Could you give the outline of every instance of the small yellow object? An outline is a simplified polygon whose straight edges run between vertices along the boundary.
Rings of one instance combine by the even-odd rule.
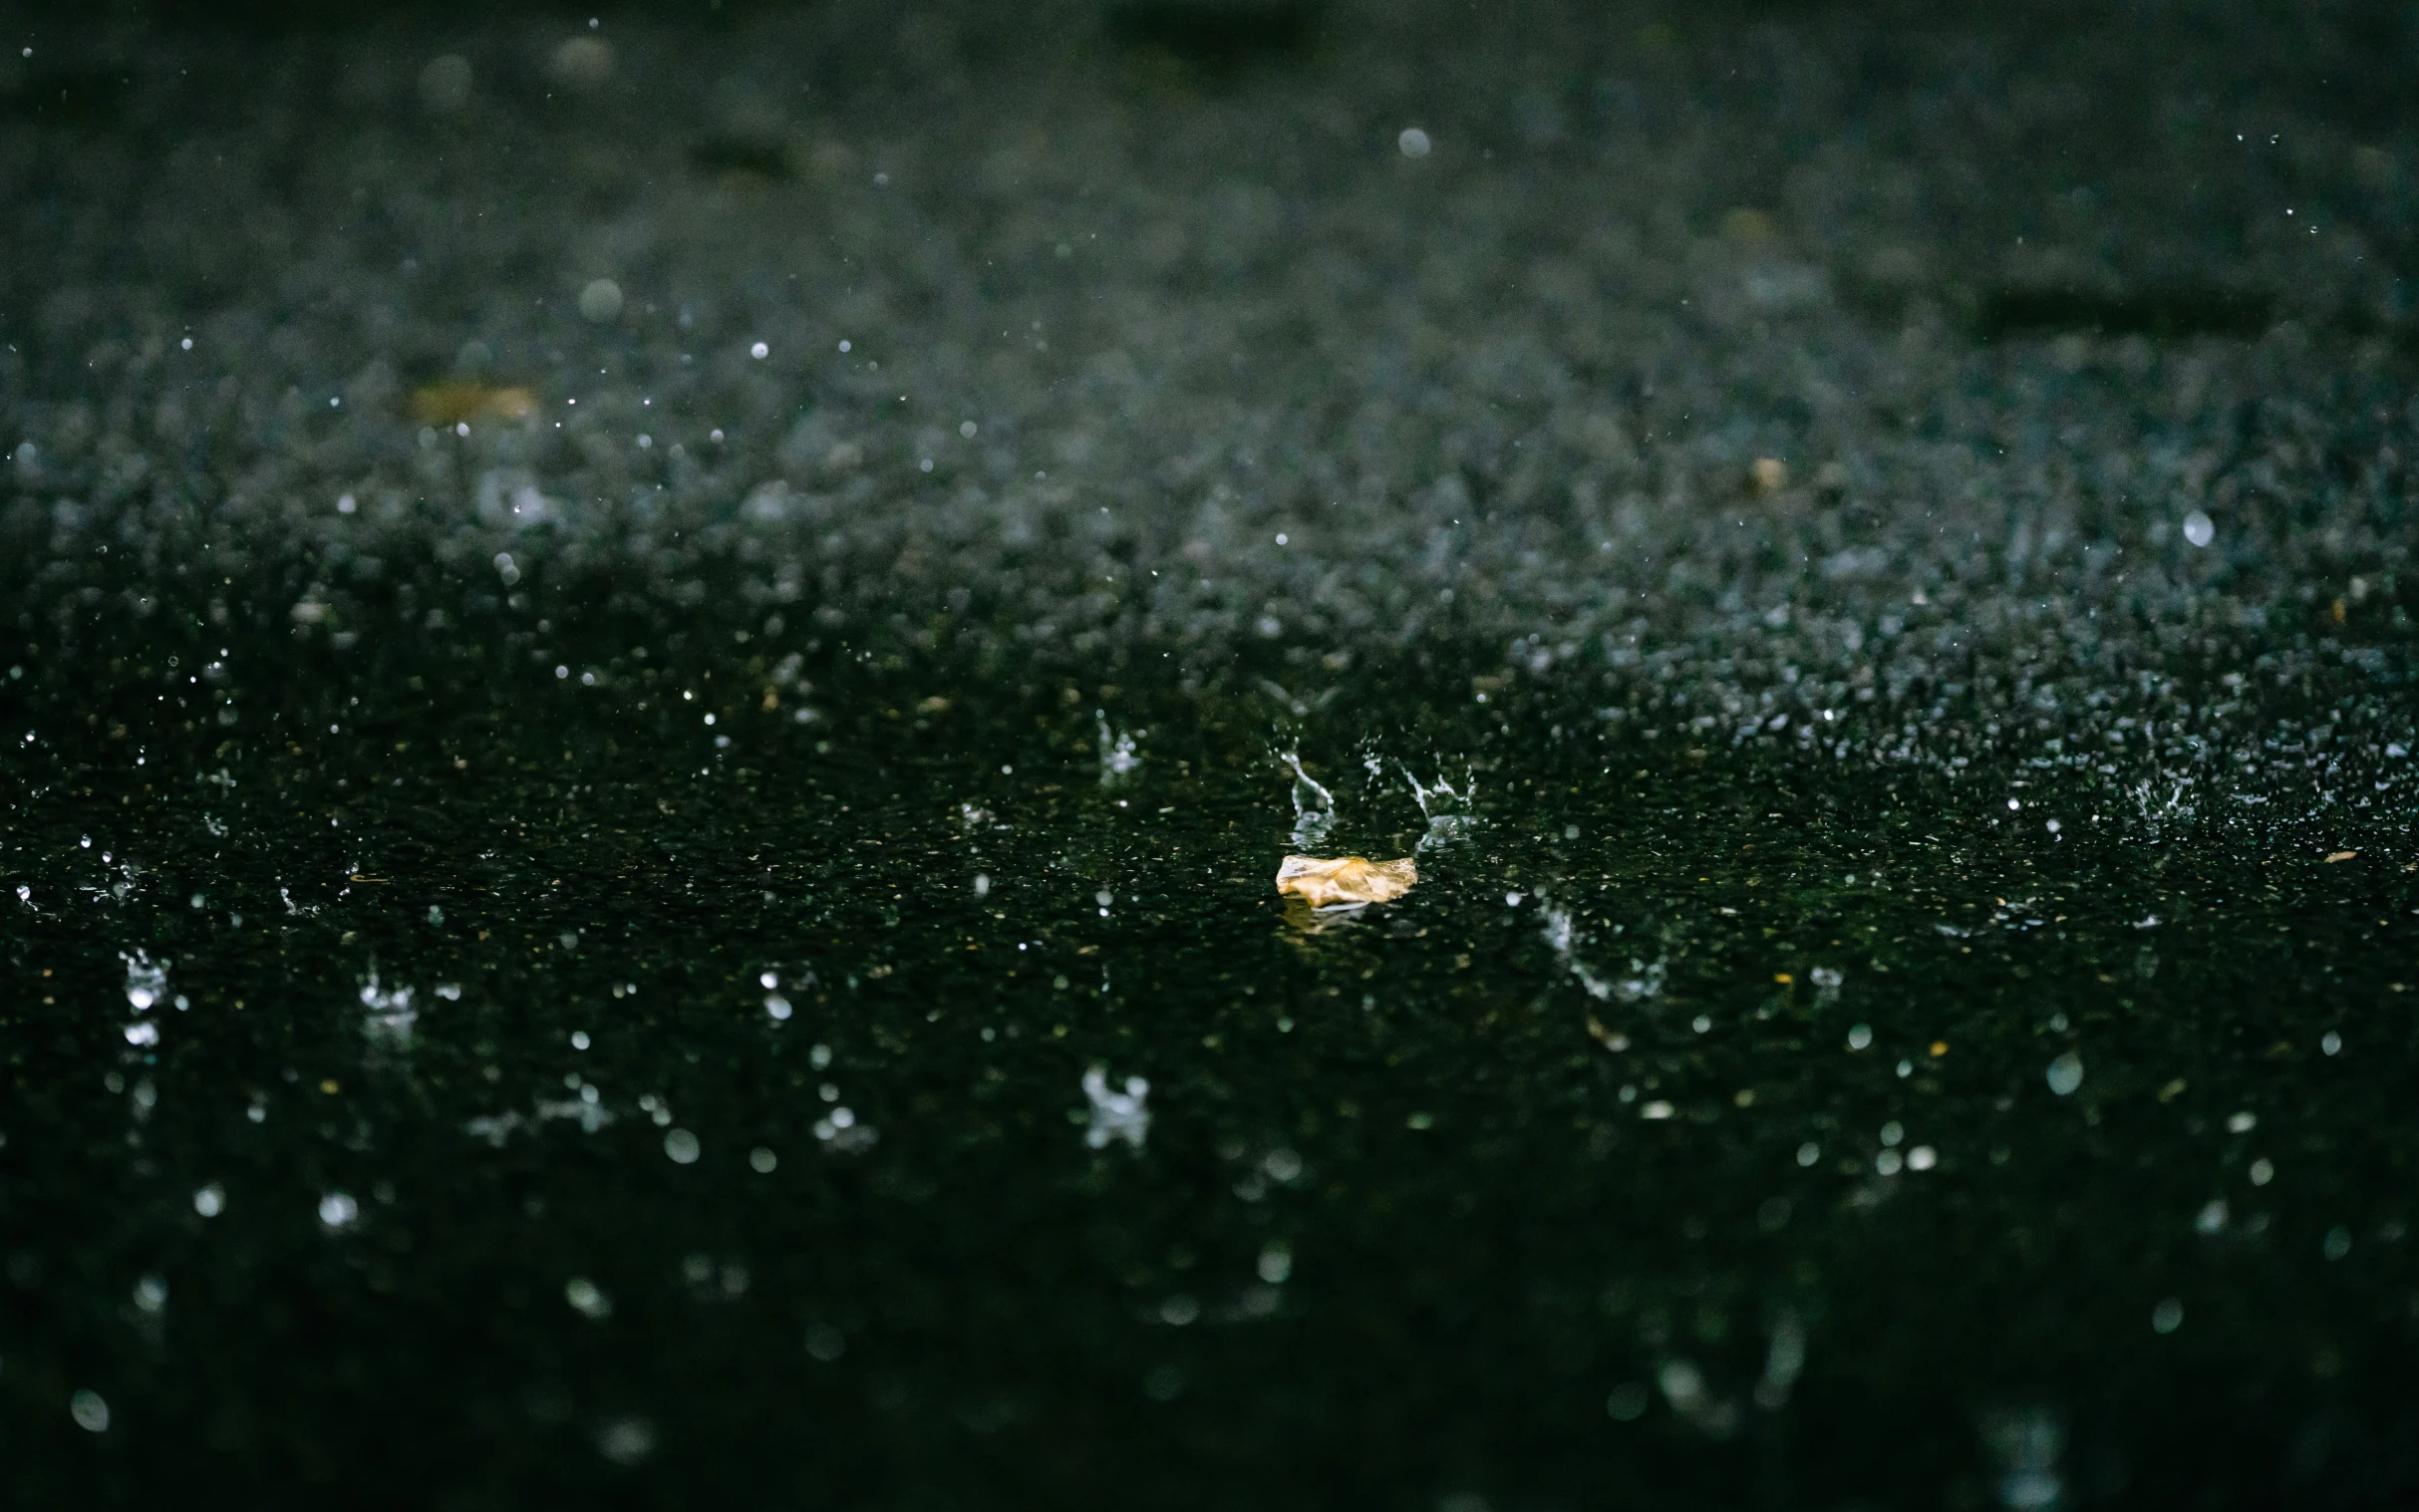
[[[2327,863],[2340,862],[2354,858],[2358,852],[2351,850],[2340,850],[2328,854],[2324,859]]]
[[[1789,973],[1775,973],[1773,979],[1776,984],[1783,985],[1793,985],[1794,981],[1793,975]]]
[[[1945,1057],[1948,1053],[1949,1047],[1946,1041],[1935,1041],[1930,1048],[1930,1055],[1936,1058]]]
[[[481,420],[518,421],[526,418],[534,411],[534,400],[530,390],[519,387],[496,387],[470,382],[444,382],[419,389],[412,395],[410,408],[415,417],[430,425],[449,426]]]
[[[1410,857],[1376,863],[1356,855],[1332,860],[1299,855],[1285,856],[1276,880],[1278,893],[1300,896],[1313,907],[1392,901],[1407,892],[1417,881],[1416,865]]]
[[[1754,460],[1750,469],[1752,478],[1757,488],[1764,493],[1778,492],[1786,486],[1788,481],[1788,468],[1781,459],[1772,457],[1761,457]]]

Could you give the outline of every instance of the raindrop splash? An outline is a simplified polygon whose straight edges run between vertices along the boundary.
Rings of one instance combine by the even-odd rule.
[[[121,955],[126,964],[126,995],[131,1006],[138,1015],[145,1012],[166,998],[166,962],[154,963],[142,949]],[[28,890],[20,888],[21,896]]]
[[[1113,786],[1139,767],[1140,758],[1136,751],[1136,737],[1123,729],[1113,730],[1102,711],[1095,711],[1099,756],[1101,786]]]
[[[377,971],[373,968],[358,995],[364,1010],[363,1032],[374,1047],[401,1052],[410,1051],[418,1013],[412,1006],[413,989],[406,987],[384,989]]]
[[[1081,1083],[1091,1110],[1085,1138],[1087,1146],[1097,1150],[1120,1138],[1137,1151],[1143,1147],[1151,1118],[1147,1105],[1148,1081],[1140,1076],[1126,1076],[1121,1089],[1111,1089],[1106,1067],[1095,1063],[1085,1071]]]
[[[1417,849],[1423,851],[1469,834],[1480,822],[1469,810],[1475,794],[1474,771],[1466,765],[1463,780],[1458,789],[1440,774],[1432,783],[1424,784],[1404,765],[1397,763],[1427,824],[1427,830],[1417,843]]]
[[[1331,790],[1307,774],[1296,749],[1280,753],[1278,757],[1294,772],[1291,795],[1296,814],[1293,837],[1296,849],[1308,851],[1324,843],[1336,820],[1336,800]]]

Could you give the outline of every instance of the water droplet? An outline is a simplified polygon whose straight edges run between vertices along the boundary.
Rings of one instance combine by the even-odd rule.
[[[583,1277],[575,1277],[566,1282],[565,1299],[572,1308],[591,1320],[601,1321],[609,1317],[613,1310],[610,1300],[593,1282]]]
[[[601,324],[617,319],[624,307],[624,294],[617,282],[608,278],[598,278],[588,283],[579,295],[578,307],[582,317],[593,323]]]
[[[649,1420],[637,1417],[625,1417],[610,1420],[600,1425],[595,1435],[599,1452],[609,1460],[620,1465],[635,1465],[645,1460],[652,1452],[656,1442],[656,1430]]]
[[[72,1420],[81,1428],[96,1433],[107,1431],[111,1421],[110,1409],[104,1398],[97,1392],[87,1389],[78,1389],[72,1396],[70,1406]]]

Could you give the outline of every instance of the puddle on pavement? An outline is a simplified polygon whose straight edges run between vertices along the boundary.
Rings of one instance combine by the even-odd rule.
[[[1078,682],[1068,670],[826,645],[636,634],[567,605],[539,665],[501,670],[440,638],[333,653],[311,632],[119,634],[31,654],[9,686],[8,948],[10,1381],[82,1384],[114,1427],[215,1446],[232,1463],[335,1474],[379,1413],[475,1452],[487,1488],[634,1468],[735,1485],[801,1433],[818,1487],[973,1489],[988,1471],[896,1468],[907,1451],[1011,1457],[1155,1487],[1154,1446],[1177,1443],[1225,1489],[1267,1485],[1257,1456],[1350,1434],[1386,1449],[1405,1496],[1484,1468],[1493,1496],[1562,1495],[1585,1466],[1506,1460],[1507,1444],[1606,1442],[1650,1484],[1737,1441],[1789,1440],[1799,1486],[2076,1486],[2242,1407],[2323,1422],[2366,1320],[2400,1318],[2407,1200],[2391,1171],[2408,1011],[2408,762],[2337,737],[2385,807],[2323,819],[2268,777],[2016,755],[1928,762],[1838,744],[1825,718],[1699,721],[1588,655],[1479,675],[1364,665],[1310,717],[1244,675]],[[1309,825],[1328,854],[1416,855],[1420,885],[1387,904],[1315,912],[1269,884]],[[1903,1422],[1910,1463],[1883,1473],[1817,1446],[1874,1411]]]

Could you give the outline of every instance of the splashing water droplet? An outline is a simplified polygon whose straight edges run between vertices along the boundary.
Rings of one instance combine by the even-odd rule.
[[[2060,1096],[2068,1095],[2077,1090],[2083,1081],[2084,1071],[2082,1060],[2075,1053],[2070,1052],[2055,1058],[2046,1070],[2047,1084],[2053,1093]]]

